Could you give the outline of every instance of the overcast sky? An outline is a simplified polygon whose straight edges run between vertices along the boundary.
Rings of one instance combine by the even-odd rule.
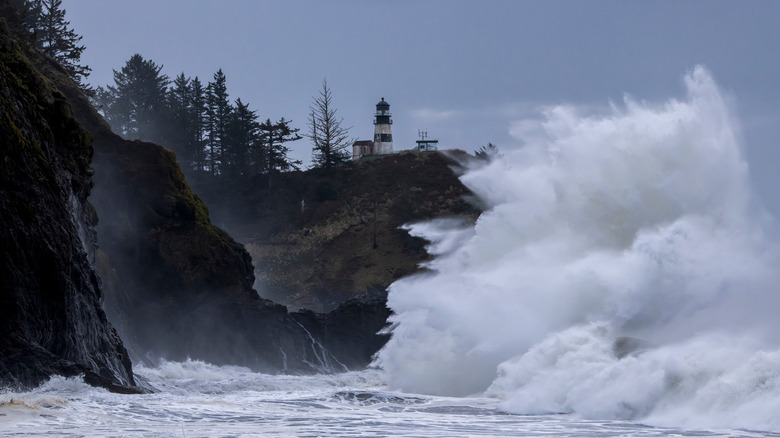
[[[412,148],[421,128],[444,147],[471,151],[491,141],[506,150],[520,145],[510,132],[515,121],[534,116],[542,106],[561,103],[600,106],[622,101],[624,95],[652,102],[685,97],[682,76],[698,63],[706,66],[731,100],[742,124],[746,151],[757,192],[776,216],[780,216],[779,171],[780,121],[780,1],[495,1],[392,1],[126,0],[63,0],[67,16],[87,47],[82,60],[94,69],[89,81],[93,86],[112,83],[112,69],[120,69],[135,52],[156,61],[171,78],[181,72],[208,82],[220,67],[227,76],[229,97],[249,103],[263,119],[286,117],[304,132],[308,106],[326,76],[339,113],[355,138],[372,139],[374,105],[383,97],[391,104],[395,150]],[[296,157],[309,161],[312,145],[303,140],[292,144]]]

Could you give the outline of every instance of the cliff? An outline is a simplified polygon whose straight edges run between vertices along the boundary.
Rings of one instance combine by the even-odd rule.
[[[249,232],[253,238],[246,241],[258,263],[255,269],[245,248],[212,223],[207,206],[189,187],[172,153],[160,145],[118,138],[56,63],[36,53],[28,53],[43,76],[28,84],[17,63],[18,50],[4,60],[3,119],[3,214],[5,259],[2,302],[5,319],[1,373],[6,380],[32,386],[51,374],[82,375],[105,386],[134,385],[128,355],[108,321],[114,323],[135,361],[199,359],[216,364],[238,364],[260,371],[305,373],[351,369],[365,366],[387,338],[375,334],[384,326],[389,311],[385,306],[385,288],[395,279],[419,269],[418,264],[427,258],[423,243],[397,228],[404,223],[441,216],[475,217],[475,210],[462,198],[468,194],[456,178],[455,161],[442,154],[399,154],[326,172],[318,170],[273,175],[273,187],[266,176],[231,195],[245,220],[232,232]],[[303,311],[293,314],[266,298],[278,299],[294,308],[307,307],[330,314]],[[94,190],[92,186],[91,140],[94,147]],[[219,213],[231,215],[218,198]],[[253,288],[253,283],[263,287],[264,299]]]
[[[77,123],[66,98],[30,62],[13,39],[4,21],[0,20],[0,147],[0,318],[0,385],[21,388],[36,386],[53,374],[68,376],[83,375],[86,381],[118,391],[132,391],[135,384],[128,355],[119,337],[108,321],[102,308],[99,281],[92,264],[94,259],[96,214],[87,199],[92,187],[90,162],[93,152],[90,135]]]
[[[242,190],[228,194],[209,192],[214,185],[199,187],[214,213],[214,220],[245,244],[255,263],[256,287],[261,295],[291,308],[327,312],[335,309],[342,303],[357,296],[383,297],[386,288],[398,278],[419,271],[421,264],[429,258],[424,241],[410,236],[401,226],[408,223],[447,217],[474,221],[480,212],[469,191],[458,179],[462,163],[471,158],[463,151],[421,152],[405,151],[397,154],[376,157],[331,170],[318,169],[277,175],[271,189],[263,179],[247,183]]]
[[[67,97],[79,122],[93,135],[95,151],[93,166],[95,186],[91,198],[100,220],[97,232],[100,246],[96,259],[105,294],[105,308],[135,360],[153,364],[161,358],[172,360],[198,359],[219,365],[230,364],[246,366],[256,371],[306,373],[341,370],[338,358],[330,356],[305,328],[288,313],[286,308],[260,297],[252,287],[254,280],[251,258],[242,245],[211,223],[207,206],[193,193],[183,175],[173,153],[161,146],[150,143],[125,140],[114,134],[82,94],[70,83],[63,81],[56,84]]]
[[[327,313],[319,313],[309,310],[302,310],[290,314],[300,323],[344,366],[350,370],[363,369],[371,363],[374,354],[381,349],[389,339],[389,335],[379,332],[387,326],[387,320],[391,313],[386,304],[386,296],[376,297],[368,297],[362,296],[347,300],[335,309]]]
[[[95,181],[94,200],[101,222],[98,232],[103,261],[101,276],[113,279],[106,291],[106,308],[136,359],[153,362],[160,357],[171,360],[198,359],[217,364],[235,364],[266,372],[307,372],[328,371],[328,365],[317,360],[318,348],[303,328],[289,315],[284,307],[260,298],[252,288],[254,278],[251,259],[245,249],[223,231],[210,223],[206,206],[189,188],[171,152],[157,145],[123,140],[109,133],[96,131]]]

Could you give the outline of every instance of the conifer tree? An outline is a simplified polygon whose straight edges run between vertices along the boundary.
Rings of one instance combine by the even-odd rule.
[[[206,97],[207,106],[208,146],[208,157],[209,167],[212,175],[219,175],[222,163],[224,150],[224,146],[231,114],[233,109],[228,99],[226,83],[226,77],[220,68],[214,76],[214,81],[209,83],[207,89]]]
[[[24,28],[28,32],[33,36],[33,41],[37,49],[42,47],[41,39],[44,35],[44,33],[41,29],[42,25],[43,7],[44,0],[11,0],[10,3],[21,15]]]
[[[190,107],[191,124],[190,128],[191,142],[187,145],[189,150],[189,154],[192,158],[192,162],[194,169],[198,172],[205,170],[207,157],[206,150],[206,90],[197,76],[191,81],[190,94],[191,98]]]
[[[289,142],[299,140],[302,138],[298,133],[299,129],[290,127],[291,122],[282,118],[277,122],[273,122],[269,119],[259,125],[264,145],[264,149],[266,160],[265,167],[268,174],[268,181],[270,189],[273,173],[294,170],[299,170],[301,164],[300,160],[291,160],[288,155],[291,149],[285,145]]]
[[[114,70],[114,86],[109,85],[104,89],[100,86],[96,92],[95,101],[114,131],[128,139],[139,139],[159,143],[163,143],[165,139],[164,131],[165,115],[167,108],[167,87],[170,82],[167,75],[161,74],[162,66],[155,63],[151,60],[146,60],[139,54],[135,54],[127,61],[125,66],[119,71]]]
[[[347,149],[355,141],[348,136],[349,128],[341,128],[342,119],[336,116],[337,109],[333,105],[331,91],[327,84],[327,80],[323,78],[322,87],[318,97],[314,98],[310,107],[310,116],[308,124],[310,130],[307,136],[313,142],[313,154],[312,159],[315,167],[331,168],[347,162],[350,156]]]
[[[482,145],[479,149],[475,151],[474,156],[479,159],[486,161],[491,161],[502,157],[502,156],[497,145],[490,143],[486,145]]]
[[[85,49],[84,45],[79,44],[82,38],[70,26],[70,22],[65,19],[66,10],[62,8],[62,0],[30,0],[25,3],[26,24],[32,32],[36,46],[47,55],[51,56],[61,64],[72,78],[81,88],[90,93],[92,90],[83,82],[89,75],[91,71],[90,67],[80,64],[81,55]]]
[[[90,97],[90,100],[95,109],[100,113],[109,124],[113,127],[115,123],[110,120],[112,116],[116,117],[111,110],[113,109],[114,101],[114,96],[108,89],[101,86],[97,86]],[[113,130],[118,132],[116,129]]]
[[[257,153],[261,146],[259,136],[259,126],[256,111],[250,110],[248,104],[244,104],[239,97],[236,101],[228,129],[228,134],[223,155],[225,159],[224,169],[225,176],[229,178],[237,178],[249,175],[253,162],[263,158],[261,153]]]
[[[191,95],[190,81],[182,71],[174,80],[167,96],[168,100],[167,116],[168,122],[164,134],[165,139],[163,143],[177,154],[177,158],[182,168],[187,169],[190,167],[192,159],[188,145],[191,141],[192,124],[190,107],[191,101]]]

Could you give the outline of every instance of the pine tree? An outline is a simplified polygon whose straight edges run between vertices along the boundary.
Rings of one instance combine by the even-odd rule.
[[[302,138],[298,133],[299,129],[290,127],[291,122],[282,118],[277,122],[273,122],[269,119],[259,125],[259,127],[264,145],[265,159],[266,157],[265,169],[268,174],[268,183],[270,189],[272,178],[273,173],[294,170],[299,170],[301,163],[299,160],[291,160],[288,156],[290,149],[285,143],[298,140]]]
[[[146,60],[139,54],[135,54],[127,61],[125,66],[119,71],[114,70],[114,85],[97,89],[95,100],[114,131],[126,138],[137,139],[159,143],[163,143],[165,139],[165,115],[167,111],[167,87],[170,82],[167,75],[161,74],[162,67],[150,60]]]
[[[350,156],[347,149],[355,141],[348,136],[349,128],[341,128],[342,119],[336,116],[337,111],[332,102],[332,94],[327,84],[327,80],[323,78],[322,87],[318,97],[314,98],[310,107],[310,117],[308,123],[310,131],[307,137],[311,139],[314,146],[312,159],[315,167],[331,168],[347,162]]]
[[[207,105],[208,147],[208,155],[209,169],[213,175],[218,175],[221,171],[220,166],[222,165],[224,149],[224,144],[227,134],[228,126],[231,114],[233,109],[229,102],[226,84],[226,77],[220,68],[214,76],[214,81],[209,83],[207,88],[206,99]]]
[[[227,139],[225,143],[224,154],[225,161],[224,168],[224,175],[228,178],[236,179],[249,175],[253,162],[263,158],[262,153],[257,154],[261,148],[259,136],[259,126],[256,111],[250,110],[248,104],[244,104],[239,97],[235,103],[235,107],[230,120]]]
[[[36,29],[41,15],[41,1],[17,0],[0,0],[0,15],[6,22],[17,40],[26,44],[37,46],[33,33]]]
[[[207,154],[206,153],[206,130],[207,126],[206,117],[206,91],[198,77],[195,77],[191,83],[191,89],[190,93],[191,97],[190,107],[191,125],[189,131],[191,138],[191,142],[187,145],[189,150],[188,154],[192,157],[193,168],[198,172],[204,171],[206,167]]]
[[[486,161],[491,161],[502,157],[503,155],[501,154],[497,145],[489,143],[480,147],[473,155],[477,158]]]
[[[113,115],[110,110],[114,104],[114,96],[108,89],[101,86],[95,87],[94,93],[90,96],[90,100],[95,109],[99,112],[108,123],[113,127],[113,123],[109,118]]]
[[[190,81],[182,71],[174,80],[167,94],[168,99],[167,118],[168,118],[163,135],[165,145],[176,153],[179,162],[183,169],[189,169],[191,165],[192,161],[191,151],[188,146],[192,139],[192,124],[190,107],[191,103],[191,92]]]
[[[82,39],[70,26],[70,22],[65,19],[66,10],[62,8],[62,0],[31,0],[26,2],[26,22],[33,34],[37,47],[46,54],[51,56],[61,64],[76,83],[83,89],[91,94],[92,90],[83,82],[89,75],[91,71],[90,67],[80,64],[81,55],[85,49],[84,45],[79,44]]]

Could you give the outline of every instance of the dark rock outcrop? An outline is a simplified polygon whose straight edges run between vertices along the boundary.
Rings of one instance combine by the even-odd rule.
[[[369,297],[364,296],[351,299],[343,303],[336,309],[326,314],[305,310],[292,313],[293,317],[298,321],[338,360],[340,364],[351,370],[363,369],[370,364],[372,357],[389,339],[389,334],[378,333],[386,327],[388,318],[391,312],[386,305],[386,296]]]
[[[79,121],[94,136],[95,154],[95,186],[91,199],[100,218],[98,233],[100,248],[97,255],[97,264],[104,287],[106,312],[116,327],[134,359],[152,363],[162,358],[170,360],[198,359],[219,365],[230,364],[246,366],[257,371],[303,373],[330,371],[330,358],[299,323],[289,315],[285,307],[259,297],[253,289],[254,273],[249,253],[225,232],[211,224],[207,207],[191,190],[172,152],[157,144],[125,140],[114,134],[92,106],[75,89],[65,86],[60,89],[69,99]]]
[[[120,391],[134,391],[134,380],[128,355],[101,307],[101,291],[92,263],[95,245],[95,211],[87,201],[92,186],[90,162],[93,151],[89,134],[76,122],[67,100],[29,61],[12,38],[4,21],[0,20],[0,146],[0,304],[0,385],[25,388],[37,385],[53,374],[68,376],[84,375],[86,382]]]
[[[287,312],[286,308],[260,298],[252,288],[254,277],[251,259],[246,251],[223,231],[210,223],[206,206],[189,188],[171,152],[155,144],[124,140],[108,132],[96,131],[95,181],[94,202],[101,220],[99,240],[110,271],[100,272],[103,277],[113,279],[106,289],[106,308],[135,357],[146,362],[162,358],[170,360],[199,359],[215,364],[237,364],[264,372],[309,372],[328,371],[326,363],[317,359],[321,354],[307,333]]]

